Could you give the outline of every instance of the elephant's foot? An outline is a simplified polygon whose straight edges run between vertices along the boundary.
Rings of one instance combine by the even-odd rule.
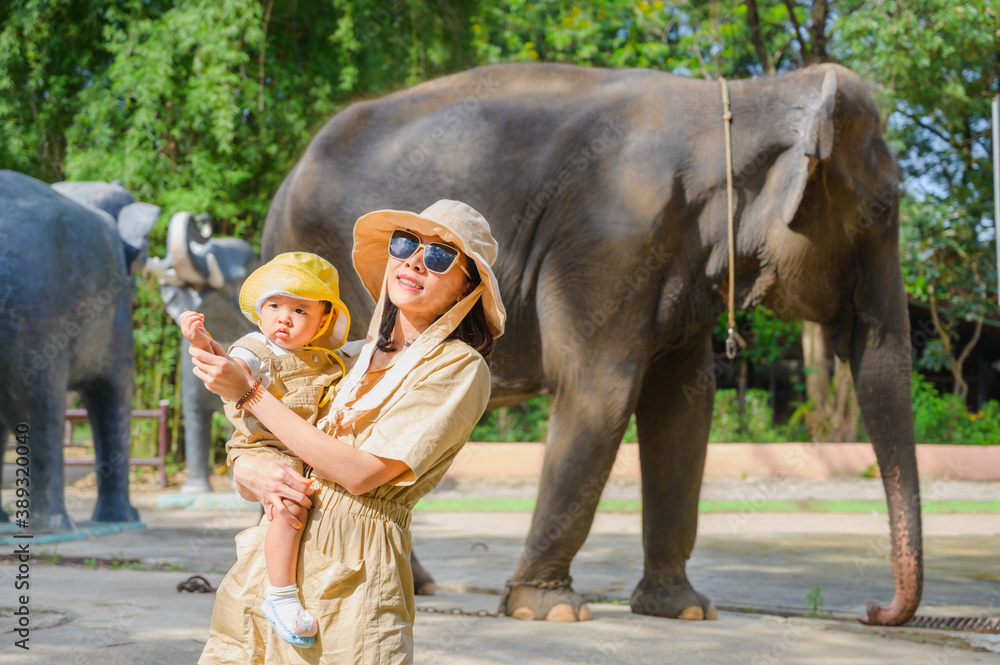
[[[200,493],[213,491],[209,480],[202,478],[189,478],[180,488],[180,493]]]
[[[434,579],[426,571],[421,568],[420,571],[422,574],[418,576],[416,568],[414,571],[414,587],[415,595],[426,596],[434,595],[436,591],[436,585]]]
[[[139,521],[139,512],[125,499],[117,499],[107,500],[103,499],[99,496],[92,515],[92,521],[101,522],[126,522]]]
[[[568,584],[557,588],[544,588],[537,586],[526,586],[513,583],[509,590],[503,610],[507,615],[517,619],[528,620],[539,619],[554,622],[571,622],[592,620],[592,614],[584,598],[573,591]]]
[[[75,523],[66,512],[62,512],[51,514],[43,514],[36,517],[33,513],[30,520],[30,530],[34,533],[59,533],[73,531],[77,528]]]
[[[426,596],[434,595],[436,591],[436,585],[433,578],[420,563],[415,554],[411,553],[410,559],[414,586],[415,595]]]
[[[694,590],[686,578],[681,578],[680,581],[670,580],[666,582],[651,582],[645,579],[637,586],[630,598],[630,604],[632,611],[638,614],[685,620],[716,620],[718,611],[708,598]]]

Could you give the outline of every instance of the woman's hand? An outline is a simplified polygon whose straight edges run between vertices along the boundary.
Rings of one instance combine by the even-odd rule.
[[[208,390],[230,401],[238,401],[253,385],[247,372],[233,358],[226,354],[222,346],[216,340],[211,340],[211,352],[191,346],[189,350],[194,366],[193,373],[204,382]]]
[[[245,492],[248,492],[260,502],[268,519],[272,521],[279,516],[283,518],[296,528],[302,524],[288,510],[286,505],[290,503],[298,504],[307,509],[312,505],[309,496],[314,492],[310,485],[312,480],[306,478],[290,467],[277,460],[243,455],[236,459],[233,466],[234,477],[242,496],[249,499]]]

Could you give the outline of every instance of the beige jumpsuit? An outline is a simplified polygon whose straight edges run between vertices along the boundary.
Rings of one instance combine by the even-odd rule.
[[[413,663],[414,588],[409,559],[411,543],[409,528],[412,506],[437,485],[484,412],[490,395],[490,373],[482,357],[462,341],[452,340],[441,343],[418,363],[381,405],[338,433],[339,438],[377,456],[404,461],[410,470],[359,498],[315,472],[313,504],[302,540],[297,577],[304,605],[318,618],[319,632],[313,648],[295,648],[277,636],[259,610],[267,586],[262,545],[267,523],[241,532],[236,539],[238,560],[219,587],[208,641],[199,664],[256,664],[381,665]],[[397,354],[386,368],[366,374],[357,395],[362,397],[402,354]]]

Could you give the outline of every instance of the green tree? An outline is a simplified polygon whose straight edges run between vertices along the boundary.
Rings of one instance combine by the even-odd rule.
[[[901,209],[902,240],[901,254],[907,290],[914,298],[928,303],[938,336],[923,349],[922,366],[932,369],[948,368],[953,373],[955,392],[964,398],[969,390],[962,376],[962,365],[978,340],[985,316],[998,314],[992,290],[997,281],[995,268],[990,129],[990,101],[1000,90],[1000,1],[984,0],[956,3],[945,0],[888,0],[875,4],[851,0],[841,4],[841,15],[835,23],[841,59],[867,79],[879,82],[876,98],[888,118],[888,127],[905,180]],[[971,341],[959,348],[957,326],[964,320],[976,323]]]

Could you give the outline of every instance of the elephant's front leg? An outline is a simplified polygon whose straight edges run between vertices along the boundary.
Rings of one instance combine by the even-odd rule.
[[[436,584],[432,576],[422,565],[417,558],[416,554],[411,549],[410,561],[414,582],[414,587],[415,595],[434,595],[436,591]]]
[[[538,499],[526,545],[513,577],[508,583],[505,613],[516,618],[570,621],[591,619],[591,614],[582,596],[574,592],[568,582],[571,561],[588,536],[600,497],[613,465],[619,445],[631,412],[630,373],[615,367],[610,359],[597,369],[592,356],[588,368],[587,385],[561,385],[553,403]]]
[[[65,417],[64,411],[67,374],[66,363],[56,359],[43,363],[33,363],[34,358],[26,354],[22,364],[13,364],[15,379],[0,388],[0,410],[6,423],[16,430],[18,424],[22,423],[28,428],[21,435],[27,446],[27,464],[12,468],[12,486],[22,486],[26,480],[30,487],[30,512],[24,510],[12,498],[13,492],[7,495],[9,504],[14,506],[13,517],[17,520],[27,517],[31,530],[40,533],[74,530],[75,525],[66,510],[64,498],[64,479],[63,440]],[[39,325],[31,330],[47,332]],[[45,335],[39,332],[38,339],[46,339]]]
[[[692,348],[670,354],[654,363],[646,373],[636,410],[642,481],[643,531],[645,562],[644,576],[629,600],[633,611],[640,614],[695,620],[716,619],[716,609],[709,599],[694,590],[686,576],[686,562],[692,553],[697,532],[698,504],[713,408],[715,383],[712,368],[712,351],[706,335]]]
[[[221,409],[222,405],[221,399],[207,390],[202,383],[193,373],[193,364],[189,351],[190,345],[185,338],[180,352],[182,401],[185,432],[185,462],[187,470],[187,479],[181,488],[181,492],[211,492],[209,460],[211,440],[211,423],[213,411]]]
[[[88,412],[88,418],[92,428],[95,452],[95,471],[98,495],[92,518],[94,522],[120,522],[137,521],[140,516],[129,500],[129,460],[131,412],[131,366],[128,366],[128,376],[98,379],[82,387],[78,391]]]

